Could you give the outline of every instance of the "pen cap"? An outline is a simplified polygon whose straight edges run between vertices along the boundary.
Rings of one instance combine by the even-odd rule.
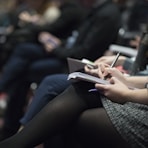
[[[137,73],[146,69],[146,65],[148,64],[148,32],[146,32],[145,34],[144,32],[143,38],[142,38],[139,46],[138,53],[136,57],[136,59],[132,67],[131,74],[132,75],[136,75]]]

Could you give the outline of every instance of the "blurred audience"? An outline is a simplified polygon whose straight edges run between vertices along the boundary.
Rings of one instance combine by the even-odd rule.
[[[55,35],[60,38],[64,39],[68,37],[71,33],[71,31],[75,29],[80,25],[84,18],[86,14],[82,6],[71,0],[69,1],[63,0],[65,1],[59,0],[49,0],[50,4],[46,12],[45,13],[46,17],[50,22],[47,22],[41,25],[38,25],[34,23],[27,23],[27,25],[23,25],[22,27],[17,27],[12,33],[7,36],[6,35],[6,40],[3,45],[2,43],[1,50],[1,68],[6,62],[10,56],[13,51],[15,46],[20,43],[25,42],[33,42],[38,43],[38,34],[43,31],[47,31]],[[29,14],[29,12],[33,9],[30,9],[34,6],[33,3],[30,7],[30,4],[27,8],[29,8],[26,10],[26,5],[22,4],[24,6],[19,6],[22,8],[17,8],[22,10],[18,10],[17,15],[14,15],[16,19],[18,18],[17,16],[22,12],[23,14],[22,14],[24,17],[24,12],[25,10],[25,15],[26,17],[26,12]],[[56,8],[56,13],[55,15],[55,10],[53,11],[53,7]],[[42,1],[45,6],[44,2],[48,3],[46,2],[48,1]],[[52,15],[52,19],[50,16],[50,15]],[[14,21],[17,22],[21,22],[19,21]],[[54,13],[54,17],[52,13]],[[28,2],[31,3],[31,1]],[[36,12],[35,15],[36,17]]]
[[[120,30],[119,31],[119,38],[118,43],[122,45],[128,46],[132,46],[129,43],[130,40],[135,38],[136,35],[140,36],[142,32],[144,32],[146,30],[146,26],[148,22],[148,1],[146,0],[127,0],[126,4],[122,13],[122,26]]]
[[[91,31],[94,33],[96,30],[91,30],[91,27],[87,27],[87,25],[93,25],[88,20],[83,22],[83,18],[84,14],[79,17],[80,11],[74,16],[79,16],[78,20],[78,24],[82,21],[83,27],[78,28],[78,31],[75,30],[79,25],[73,26],[74,22],[69,23],[64,29],[60,28],[59,30],[56,28],[64,23],[62,19],[62,14],[67,14],[66,17],[70,16],[72,18],[70,14],[65,11],[65,7],[57,7],[57,4],[53,3],[48,7],[53,9],[57,12],[55,17],[51,19],[43,21],[40,16],[35,14],[35,21],[32,22],[31,15],[27,12],[23,12],[19,17],[23,23],[19,21],[19,25],[23,25],[23,29],[29,26],[29,29],[32,30],[34,37],[38,37],[37,46],[35,45],[33,51],[31,45],[24,44],[17,46],[16,51],[12,55],[12,59],[18,57],[16,55],[23,54],[23,50],[26,50],[28,52],[25,59],[22,63],[28,60],[27,65],[21,65],[20,61],[16,61],[16,65],[14,64],[11,69],[11,70],[5,73],[5,69],[2,75],[3,82],[5,78],[11,80],[7,82],[7,87],[4,89],[6,83],[0,84],[2,92],[4,92],[9,96],[9,100],[8,105],[6,109],[5,116],[5,123],[3,128],[2,139],[7,137],[11,135],[16,132],[19,126],[19,120],[22,116],[24,112],[23,108],[26,101],[26,96],[31,83],[34,82],[40,83],[45,76],[49,74],[62,72],[61,67],[63,71],[63,58],[64,60],[64,67],[66,57],[73,57],[81,59],[83,57],[94,60],[98,57],[102,56],[108,48],[108,45],[114,41],[116,41],[115,36],[114,39],[109,35],[113,34],[108,30],[100,32],[101,28],[94,36],[94,34],[90,36],[88,32]],[[144,0],[140,1],[126,0],[126,6],[124,0],[117,1],[121,10],[122,14],[122,22],[117,43],[128,46],[137,47],[139,46],[141,32],[145,31],[147,20],[148,14],[147,9],[148,5],[148,1]],[[44,51],[47,56],[43,56],[40,61],[31,62],[35,60],[31,59],[36,54],[35,50],[40,50]],[[42,106],[46,104],[48,100],[44,99],[46,101],[40,104],[39,100],[37,101],[39,108],[32,114],[28,113],[29,118],[26,122],[36,114]],[[55,56],[58,57],[57,66],[52,63],[50,68],[48,60]],[[89,8],[89,10],[94,1],[89,0],[79,0]],[[15,75],[13,71],[17,68],[17,64],[21,67],[22,71]],[[44,16],[51,16],[48,13],[51,9],[47,9]],[[88,38],[92,38],[90,40],[96,40],[93,42],[99,42],[91,44]],[[13,62],[10,60],[8,65],[6,63],[6,70],[7,66],[12,65]],[[93,9],[94,13],[98,13],[94,5]],[[98,24],[95,25],[99,28],[100,22],[99,18]],[[93,13],[89,13],[89,17],[92,17]],[[88,50],[89,47],[89,52],[84,53],[84,50]],[[121,63],[127,59],[123,57]],[[100,33],[103,39],[100,41]],[[108,57],[104,57],[105,59],[110,61]],[[38,13],[43,14],[42,11],[38,11]],[[79,37],[83,31],[83,34],[81,38]],[[110,27],[111,23],[106,22]],[[64,88],[69,84],[65,83]],[[60,92],[64,89],[61,86]],[[117,32],[112,30],[117,36]],[[69,35],[73,30],[72,36]],[[105,0],[103,0],[97,0],[101,2]],[[102,41],[102,45],[98,43]],[[55,49],[55,45],[59,45]],[[68,51],[74,49],[76,51]],[[36,21],[37,18],[41,21]],[[48,42],[49,40],[53,42],[55,43]],[[130,40],[134,38],[135,36],[135,40]],[[40,51],[38,54],[41,56]],[[82,9],[81,12],[85,12]],[[56,21],[58,25],[56,27]],[[89,19],[93,22],[94,20]],[[80,48],[83,49],[81,52]],[[24,25],[26,23],[29,25]],[[38,25],[43,25],[39,27]],[[104,28],[106,26],[101,26]],[[102,57],[100,60],[104,59]],[[34,103],[34,108],[36,107]],[[67,30],[67,33],[64,31]],[[105,36],[108,35],[108,38]],[[25,49],[28,48],[28,51]],[[85,23],[85,27],[83,26]],[[69,30],[69,26],[71,27]],[[51,69],[53,70],[51,73]],[[53,95],[57,95],[56,93]],[[49,23],[46,25],[44,24]],[[71,7],[68,8],[71,9]],[[103,20],[100,21],[103,22]]]
[[[88,15],[78,29],[73,31],[71,36],[68,37],[66,41],[62,42],[62,40],[53,35],[49,33],[43,33],[43,41],[40,37],[41,44],[39,45],[27,43],[17,46],[9,61],[6,64],[2,74],[0,82],[0,86],[1,92],[5,93],[9,96],[8,103],[5,114],[5,123],[4,125],[5,137],[9,136],[14,133],[18,129],[19,125],[19,120],[23,113],[23,109],[26,99],[27,92],[31,82],[39,82],[47,75],[62,72],[65,67],[67,70],[67,66],[66,57],[72,57],[80,59],[83,58],[89,58],[90,60],[94,60],[98,57],[102,56],[110,44],[116,41],[116,39],[120,25],[120,12],[117,4],[116,4],[110,0],[97,0],[92,7]]]

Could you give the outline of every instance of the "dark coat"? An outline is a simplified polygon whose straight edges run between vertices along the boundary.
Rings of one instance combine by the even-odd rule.
[[[72,1],[68,1],[62,4],[60,8],[61,14],[61,15],[54,23],[50,24],[47,23],[47,24],[41,27],[42,26],[30,26],[33,32],[38,33],[45,31],[49,32],[54,35],[58,37],[59,38],[65,39],[66,38],[70,35],[71,35],[72,30],[77,29],[83,21],[86,16],[86,12],[84,8],[80,6],[77,2]]]
[[[102,4],[102,5],[92,9],[88,16],[87,16],[85,20],[78,29],[79,35],[77,39],[75,44],[69,49],[65,47],[65,43],[62,47],[57,48],[53,51],[56,56],[64,59],[67,57],[79,58],[79,59],[83,58],[87,58],[91,60],[94,60],[99,57],[103,55],[106,50],[107,50],[109,45],[113,43],[116,39],[120,25],[120,12],[117,5],[111,1],[109,0]]]

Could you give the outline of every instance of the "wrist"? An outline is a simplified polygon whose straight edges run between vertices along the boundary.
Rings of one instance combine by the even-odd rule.
[[[139,103],[148,105],[147,93],[147,89],[136,89],[132,90],[128,89],[130,90],[126,93],[126,101],[128,102]]]
[[[125,94],[125,101],[128,102],[133,102],[133,98],[132,100],[133,97],[133,93],[134,94],[133,90],[129,89]]]
[[[133,87],[132,82],[131,84],[130,77],[129,76],[125,76],[124,79],[124,83],[125,81],[126,86],[131,87],[129,86]]]

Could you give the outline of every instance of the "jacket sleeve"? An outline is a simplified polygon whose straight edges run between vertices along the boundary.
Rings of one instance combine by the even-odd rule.
[[[55,49],[54,52],[58,57],[63,58],[69,57],[80,58],[80,59],[87,56],[88,57],[93,51],[95,55],[96,54],[96,52],[98,57],[102,55],[106,49],[108,44],[113,40],[113,34],[115,34],[115,30],[117,31],[118,29],[117,25],[116,26],[115,22],[117,23],[117,21],[116,21],[111,18],[107,16],[100,16],[98,15],[96,19],[95,17],[95,21],[93,21],[91,26],[83,36],[83,37],[80,37],[82,41],[79,42],[79,37],[77,42],[72,48],[68,49],[63,46],[63,47]],[[81,36],[81,34],[79,35]],[[97,49],[98,47],[98,51]]]

